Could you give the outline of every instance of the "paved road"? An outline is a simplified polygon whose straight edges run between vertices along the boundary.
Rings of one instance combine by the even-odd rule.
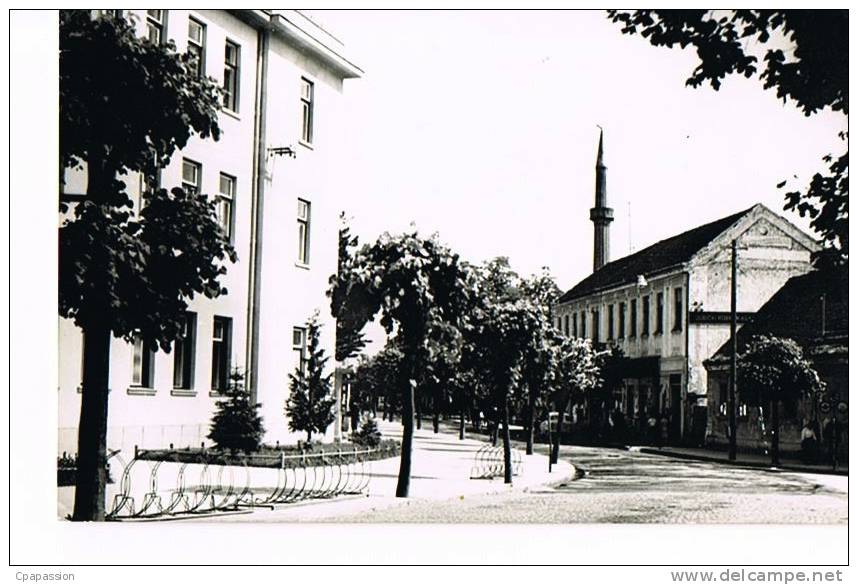
[[[330,518],[325,521],[344,522],[539,523],[802,523],[833,524],[846,523],[848,516],[847,478],[730,467],[722,464],[688,461],[630,451],[596,448],[564,447],[561,455],[585,474],[576,480],[509,494],[494,494],[437,502],[413,502],[406,506]]]

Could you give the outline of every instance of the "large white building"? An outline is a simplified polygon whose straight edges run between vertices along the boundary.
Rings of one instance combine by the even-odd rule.
[[[345,57],[343,44],[308,16],[291,10],[125,10],[122,16],[134,22],[139,34],[158,42],[174,41],[178,51],[198,55],[203,74],[217,79],[225,87],[224,107],[218,120],[223,134],[219,141],[192,139],[160,173],[161,187],[181,186],[218,198],[219,215],[240,258],[221,279],[229,293],[216,299],[197,297],[189,305],[186,336],[168,353],[151,351],[145,344],[111,340],[108,449],[197,446],[206,440],[211,415],[232,367],[247,372],[247,384],[262,407],[267,442],[291,442],[303,435],[289,432],[284,411],[289,375],[300,361],[306,342],[305,322],[317,310],[322,320],[322,346],[333,356],[335,329],[325,294],[329,277],[337,270],[338,198],[343,195],[336,170],[342,157],[343,86],[346,79],[359,78],[363,72]],[[82,356],[81,332],[71,321],[61,319],[59,357],[59,451],[76,452]],[[66,172],[64,188],[67,192],[83,192],[86,172]],[[138,200],[144,183],[139,176],[128,176],[128,192]]]
[[[811,253],[820,248],[814,240],[784,218],[760,204],[734,214],[694,228],[654,244],[631,255],[610,262],[608,254],[609,226],[613,211],[607,207],[606,170],[600,138],[596,172],[596,204],[589,215],[594,224],[594,271],[562,295],[554,307],[555,326],[567,335],[592,339],[596,344],[618,346],[623,356],[611,378],[622,380],[607,408],[620,410],[631,425],[640,427],[649,416],[668,417],[672,441],[702,442],[707,427],[707,373],[703,363],[729,339],[730,317],[731,242],[738,242],[737,309],[741,323],[747,320],[790,279],[811,270]]]

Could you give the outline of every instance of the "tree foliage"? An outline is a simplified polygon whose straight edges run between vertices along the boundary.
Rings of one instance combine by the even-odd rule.
[[[128,339],[137,333],[166,351],[179,332],[189,299],[198,293],[212,298],[227,293],[218,278],[227,271],[224,262],[236,260],[236,254],[217,222],[214,201],[203,195],[190,194],[178,188],[148,192],[143,209],[136,216],[132,212],[132,201],[120,176],[136,171],[149,175],[168,163],[176,149],[184,147],[191,136],[219,138],[217,119],[220,89],[214,81],[197,77],[188,64],[188,56],[176,54],[174,45],[160,46],[135,36],[132,24],[121,18],[92,18],[89,11],[60,11],[60,153],[64,168],[85,167],[88,179],[87,193],[60,226],[59,313],[83,328],[92,323],[108,325],[114,335]]]
[[[426,364],[431,360],[437,347],[435,340],[440,333],[456,335],[464,317],[469,295],[467,272],[457,256],[440,243],[436,237],[424,238],[415,232],[398,235],[383,234],[375,244],[361,248],[356,254],[351,267],[340,276],[348,284],[344,287],[336,281],[332,283],[332,297],[344,289],[350,292],[345,302],[349,306],[364,306],[360,313],[367,323],[377,315],[389,336],[395,335],[401,345],[404,357],[399,386],[402,398],[404,433],[397,496],[407,497],[409,488],[415,393]]]
[[[124,169],[149,174],[167,164],[175,150],[183,148],[192,135],[219,140],[220,132],[216,115],[221,103],[221,88],[213,79],[196,76],[189,54],[178,54],[173,41],[158,45],[136,36],[133,23],[123,18],[102,17],[93,19],[90,10],[65,10],[60,12],[60,145],[61,161],[64,167],[78,167],[94,159],[105,161],[106,167],[120,172]]]
[[[247,453],[258,451],[264,434],[263,421],[258,412],[260,404],[251,402],[249,393],[244,387],[244,375],[238,370],[233,370],[230,375],[230,379],[225,398],[218,400],[215,412],[213,416],[208,438],[213,441],[217,449],[228,450],[234,454],[240,451]]]
[[[805,396],[816,394],[824,389],[824,385],[809,360],[805,358],[801,348],[794,340],[770,336],[761,335],[751,338],[747,347],[738,357],[737,383],[741,398],[745,403],[754,406],[766,406],[774,401],[788,405]]]
[[[655,46],[693,48],[700,60],[686,82],[692,88],[708,83],[717,90],[727,75],[738,74],[748,78],[758,76],[765,89],[773,88],[782,101],[794,103],[807,116],[828,108],[848,116],[848,10],[732,10],[716,11],[696,10],[638,10],[630,12],[609,10],[608,15],[613,22],[620,23],[624,34],[640,34]],[[808,187],[787,191],[785,208],[811,218],[811,226],[820,234],[827,245],[820,258],[840,264],[848,260],[848,144],[840,156],[829,154],[822,158],[828,166],[825,172],[815,174]],[[754,52],[762,52],[763,66]],[[849,138],[843,131],[839,137],[845,141]],[[787,186],[785,180],[778,187]],[[785,53],[784,44],[790,47]]]
[[[808,360],[804,356],[801,348],[794,340],[769,336],[761,335],[752,337],[743,353],[738,356],[737,385],[742,400],[749,405],[760,407],[763,412],[768,411],[771,431],[771,454],[773,467],[779,465],[780,412],[782,404],[787,412],[794,413],[799,399],[803,397],[814,397],[824,390],[824,384]]]
[[[331,314],[336,320],[336,341],[335,360],[341,362],[358,355],[366,345],[367,341],[362,329],[369,320],[367,314],[372,307],[365,288],[354,286],[355,282],[352,276],[352,271],[355,267],[355,252],[359,243],[359,237],[352,235],[344,212],[341,212],[338,236],[338,272],[329,279],[328,295],[331,299]]]
[[[104,520],[104,504],[110,335],[129,339],[137,335],[166,350],[180,333],[189,299],[198,293],[212,298],[227,292],[218,279],[226,270],[224,263],[236,260],[235,252],[217,222],[214,206],[205,196],[189,194],[180,189],[158,189],[144,197],[144,208],[133,215],[133,204],[122,177],[133,171],[151,179],[192,136],[217,139],[221,90],[216,80],[200,78],[190,65],[190,56],[177,54],[174,44],[158,45],[136,36],[133,24],[120,17],[94,17],[91,10],[60,11],[59,31],[60,157],[62,175],[70,168],[86,174],[86,193],[61,194],[60,210],[64,215],[59,230],[59,315],[73,320],[83,331],[84,347],[80,422],[78,428],[78,468],[73,519],[78,520]]]
[[[320,326],[317,315],[313,315],[307,323],[307,338],[306,359],[296,367],[295,373],[289,375],[290,385],[290,393],[285,409],[288,419],[289,430],[306,432],[308,442],[312,437],[312,433],[325,433],[328,427],[335,419],[333,408],[336,400],[331,393],[331,373],[325,374],[327,360],[324,349],[320,347]]]

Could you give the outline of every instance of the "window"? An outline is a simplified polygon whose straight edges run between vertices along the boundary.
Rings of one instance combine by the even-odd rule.
[[[607,339],[612,341],[614,334],[614,305],[610,304],[607,308],[608,321],[607,330]]]
[[[557,317],[557,329],[558,331],[562,331],[562,321],[561,317]]]
[[[165,37],[165,29],[167,10],[147,10],[146,17],[146,35],[148,40],[152,43],[158,45],[163,44]]]
[[[110,10],[97,10],[99,17],[118,18],[124,18],[124,10],[120,9],[114,9]]]
[[[191,57],[191,66],[192,70],[197,76],[202,77],[205,75],[205,25],[192,18],[189,18],[188,33],[188,53]]]
[[[310,261],[310,211],[311,203],[305,200],[298,199],[297,221],[298,227],[298,262],[304,265],[308,265]]]
[[[728,412],[728,382],[722,381],[719,384],[719,414],[722,416],[727,416]]]
[[[629,336],[631,338],[637,337],[638,310],[637,312],[637,299],[630,299],[630,320],[629,327],[630,331]]]
[[[572,325],[573,337],[578,337],[578,326],[577,313],[573,313],[572,316]]]
[[[662,292],[658,292],[656,299],[656,327],[654,333],[657,335],[663,333],[664,313],[664,295]]]
[[[619,319],[618,328],[618,339],[622,339],[625,337],[626,321],[626,302],[621,302],[618,306],[618,315]]]
[[[564,317],[564,333],[568,336],[570,331],[570,327],[569,316],[567,313]]]
[[[222,393],[228,389],[230,369],[232,318],[214,316],[213,325],[212,352],[211,391]]]
[[[305,363],[306,335],[306,328],[302,327],[293,327],[293,351],[295,355],[295,361],[294,366],[295,368],[300,367],[303,374]]]
[[[582,310],[580,316],[581,338],[586,338],[587,335],[586,330],[586,312]]]
[[[647,295],[642,298],[642,324],[641,333],[643,337],[649,334],[650,318],[650,297]]]
[[[302,126],[301,141],[307,144],[312,144],[313,140],[314,94],[314,84],[305,78],[301,78],[301,93],[302,115]]]
[[[231,243],[233,240],[233,215],[236,179],[221,172],[219,184],[219,192],[216,203],[216,209],[218,222]]]
[[[174,369],[173,384],[175,389],[188,390],[192,390],[194,382],[195,342],[196,332],[196,314],[191,312],[187,312],[178,337],[174,343]]]
[[[682,330],[683,306],[683,289],[679,287],[674,289],[674,322],[672,330],[676,332]]]
[[[228,40],[225,44],[224,71],[224,95],[223,106],[227,109],[234,112],[238,112],[240,57],[240,46]]]
[[[191,194],[199,194],[201,191],[201,181],[202,169],[200,164],[187,159],[183,159],[182,166],[182,188],[187,192]]]
[[[600,312],[597,308],[592,311],[593,328],[592,326],[593,336],[593,340],[596,344],[600,342]]]
[[[152,388],[154,380],[154,350],[151,343],[147,342],[138,334],[135,334],[133,342],[132,377],[132,385],[137,387]]]
[[[137,211],[140,212],[146,204],[146,197],[161,187],[161,169],[156,169],[153,174],[148,174],[144,172],[140,173],[139,195]]]

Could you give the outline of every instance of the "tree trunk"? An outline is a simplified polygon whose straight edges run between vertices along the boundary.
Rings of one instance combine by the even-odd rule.
[[[564,416],[569,405],[569,400],[566,400],[558,410],[558,417],[557,428],[554,434],[554,442],[551,449],[550,457],[551,463],[555,464],[559,463],[560,438]]]
[[[400,468],[396,491],[396,497],[408,497],[410,481],[412,448],[414,427],[414,404],[415,394],[411,379],[407,379],[407,387],[404,391],[402,420],[403,428]]]
[[[83,332],[84,346],[81,406],[78,433],[78,461],[73,515],[71,520],[80,521],[103,521],[105,517],[105,491],[107,479],[107,459],[106,438],[107,430],[109,366],[111,333],[108,327],[86,327]],[[115,476],[123,470],[115,470]]]
[[[351,431],[354,432],[358,431],[359,421],[359,413],[355,410],[353,410],[351,416]]]
[[[415,397],[413,401],[414,407],[416,414],[416,427],[419,431],[422,427],[420,401]]]
[[[464,440],[465,436],[465,413],[464,409],[460,410],[459,431],[459,440]]]
[[[437,411],[433,414],[433,433],[437,434],[438,432],[439,434],[439,415]]]
[[[534,423],[535,415],[534,398],[532,392],[528,392],[528,396],[527,433],[526,455],[533,455],[534,443]]]
[[[307,433],[307,440],[308,446],[311,442],[312,431],[308,430]]]
[[[503,412],[502,416],[503,432],[504,474],[504,484],[512,484],[512,473],[511,450],[510,440],[509,419],[509,413],[508,400],[505,396],[503,404]]]
[[[779,454],[779,432],[780,420],[779,413],[779,403],[776,399],[771,402],[771,422],[772,428],[771,451],[771,463],[773,467],[777,467],[780,465]]]

